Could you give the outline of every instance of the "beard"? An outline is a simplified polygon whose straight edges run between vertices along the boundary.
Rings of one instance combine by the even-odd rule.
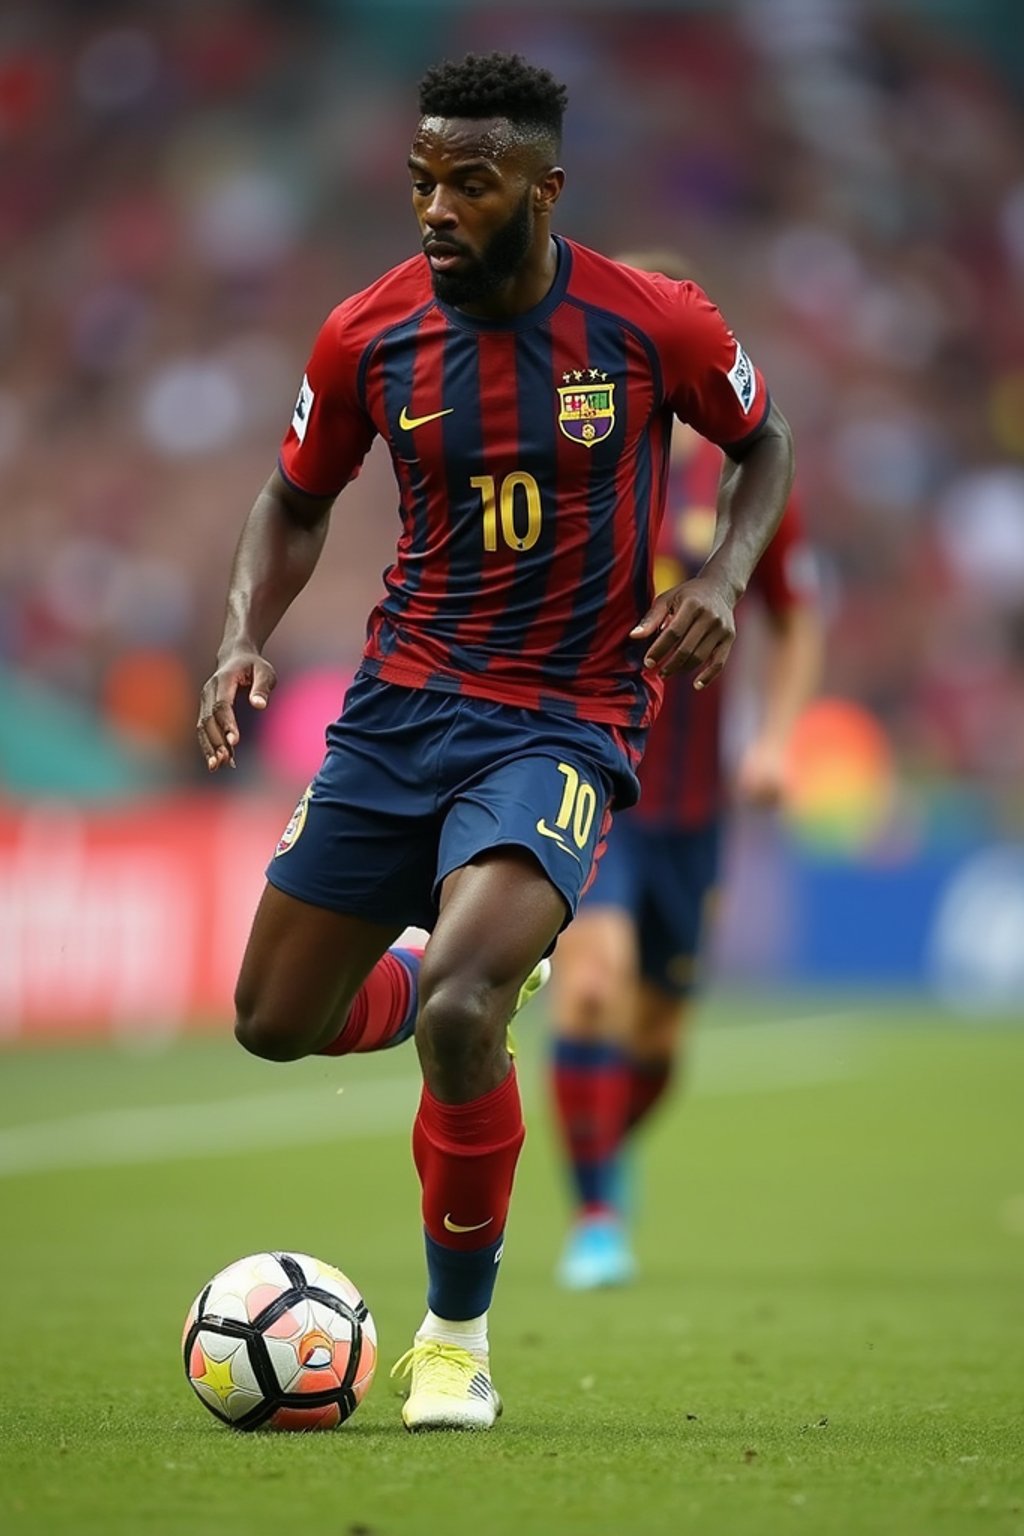
[[[434,295],[442,302],[455,307],[478,303],[485,300],[519,271],[529,251],[533,235],[529,190],[508,220],[492,237],[482,253],[476,257],[468,257],[466,266],[457,272],[431,272]]]

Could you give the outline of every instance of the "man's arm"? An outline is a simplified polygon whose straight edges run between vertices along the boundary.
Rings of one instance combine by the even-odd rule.
[[[217,654],[217,668],[202,689],[197,731],[200,748],[210,772],[234,761],[234,751],[240,736],[233,705],[239,687],[249,687],[252,707],[264,709],[276,681],[274,670],[261,654],[263,646],[316,568],[326,537],[334,497],[313,497],[296,489],[275,469],[259,494],[246,521],[237,546],[230,575],[223,635]]]
[[[697,671],[693,687],[703,689],[721,673],[735,638],[734,610],[759,559],[776,530],[790,492],[794,470],[792,435],[786,420],[773,404],[760,430],[732,458],[733,467],[724,475],[719,495],[713,551],[698,576],[661,595],[631,634],[638,639],[656,635],[643,660],[646,668],[657,668],[665,676],[684,669]]]
[[[736,591],[736,602],[744,593],[755,568],[780,523],[793,483],[794,463],[792,435],[787,421],[773,404],[759,432],[740,451],[725,455],[716,507],[716,525],[712,553],[702,570],[701,576],[712,570],[720,573],[728,588]]]

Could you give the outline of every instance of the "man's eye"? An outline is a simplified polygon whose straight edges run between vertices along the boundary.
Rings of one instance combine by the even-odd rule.
[[[480,184],[470,183],[464,185],[462,190],[465,196],[472,198],[480,197],[485,194],[486,188]]]
[[[419,196],[429,196],[432,190],[431,184],[424,181],[413,181],[412,187],[415,194]]]

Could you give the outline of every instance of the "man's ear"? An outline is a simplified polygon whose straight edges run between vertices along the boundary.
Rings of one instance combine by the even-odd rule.
[[[565,174],[563,168],[556,166],[549,169],[535,186],[534,208],[537,213],[549,213],[560,196],[564,186]]]

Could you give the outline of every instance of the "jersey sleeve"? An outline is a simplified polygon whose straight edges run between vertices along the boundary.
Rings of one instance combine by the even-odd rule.
[[[346,326],[346,305],[340,305],[327,319],[318,334],[301,383],[290,424],[280,448],[279,467],[286,480],[302,491],[315,496],[334,496],[357,474],[372,443],[376,430],[360,399],[358,384],[359,355]]]
[[[798,498],[792,492],[778,527],[751,576],[750,589],[757,592],[766,609],[771,613],[778,614],[817,601],[819,587],[814,552],[806,539]]]
[[[770,403],[766,384],[716,306],[695,283],[687,282],[672,284],[674,302],[670,305],[669,326],[662,352],[665,388],[670,404],[677,415],[705,437],[727,451],[755,433],[767,417]]]

